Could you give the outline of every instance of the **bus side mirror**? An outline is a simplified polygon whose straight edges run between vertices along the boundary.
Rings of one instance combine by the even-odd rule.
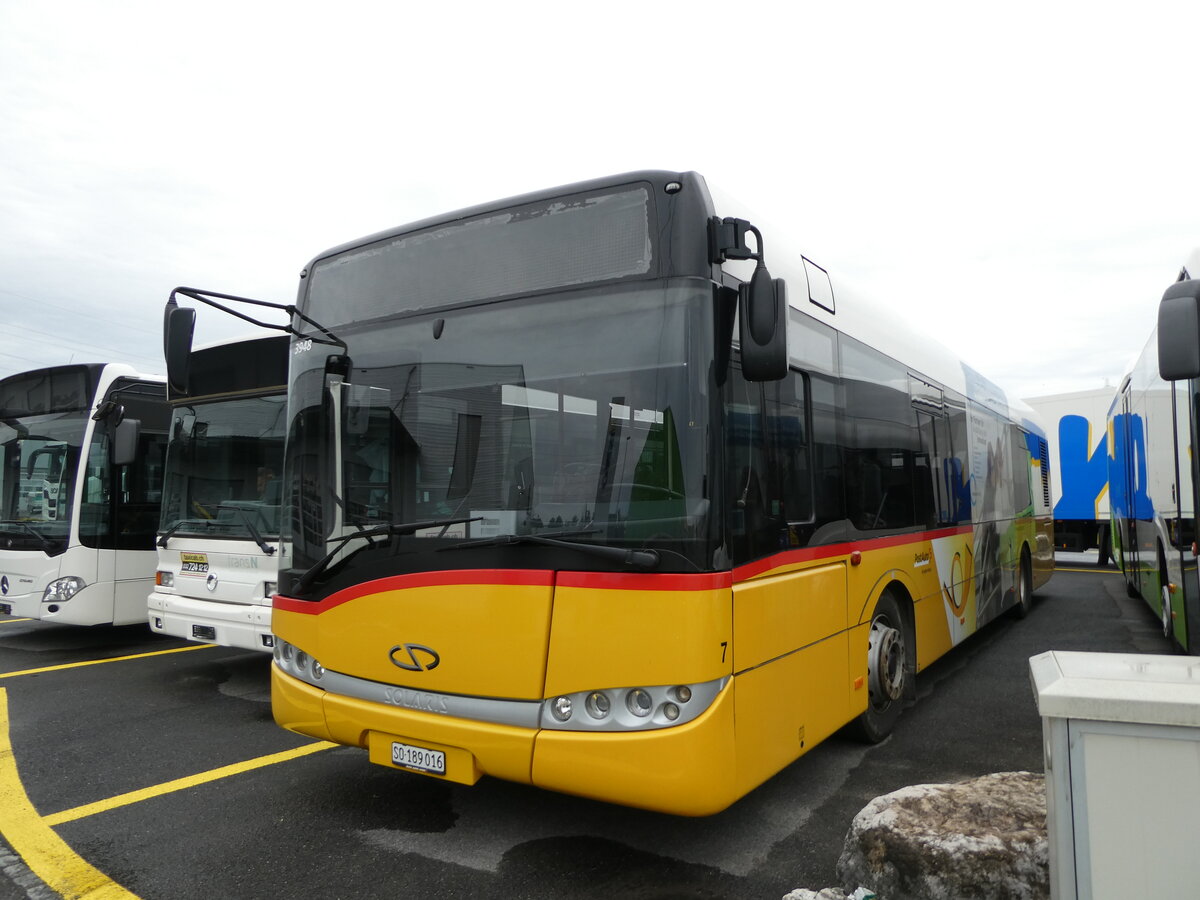
[[[196,314],[193,308],[179,307],[172,298],[167,304],[164,313],[164,352],[169,388],[175,393],[186,394],[189,386],[189,364]]]
[[[1159,373],[1166,382],[1200,377],[1200,280],[1178,281],[1165,292],[1159,306],[1157,329]]]
[[[761,259],[750,281],[739,286],[739,320],[742,372],[747,381],[756,382],[777,381],[785,377],[788,371],[787,348],[787,333],[788,305],[785,282],[781,279],[772,279]]]
[[[140,436],[141,420],[133,419],[123,419],[116,427],[114,431],[112,449],[112,461],[115,466],[122,466],[132,464],[137,460],[137,449]]]

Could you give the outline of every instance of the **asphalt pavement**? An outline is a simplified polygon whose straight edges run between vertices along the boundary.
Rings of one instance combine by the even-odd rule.
[[[161,638],[141,627],[84,629],[0,619],[0,833],[0,899],[68,896],[45,885],[82,885],[99,896],[169,900],[266,897],[355,898],[393,894],[413,897],[776,898],[794,888],[836,885],[836,863],[849,822],[874,797],[907,785],[953,781],[998,771],[1042,771],[1041,727],[1029,678],[1028,658],[1050,649],[1169,653],[1154,614],[1126,596],[1121,576],[1084,558],[1067,557],[1024,621],[1008,617],[991,625],[918,675],[918,698],[887,741],[872,748],[835,735],[717,817],[684,819],[602,804],[489,779],[467,788],[371,766],[362,750],[330,747],[283,731],[270,718],[267,656]]]

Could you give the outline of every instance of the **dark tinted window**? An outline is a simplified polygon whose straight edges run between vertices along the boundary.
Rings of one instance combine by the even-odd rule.
[[[556,289],[651,273],[652,260],[650,191],[639,185],[603,194],[563,197],[533,205],[506,210],[402,235],[351,250],[315,265],[305,306],[326,326],[371,319],[386,314],[427,309],[468,301]]]
[[[854,340],[843,337],[841,343],[844,383],[844,451],[847,516],[854,527],[860,530],[891,530],[928,524],[932,517],[932,493],[929,487],[929,460],[923,452],[917,414],[910,393],[909,375],[905,367]],[[918,467],[921,471],[921,489],[917,489]]]
[[[799,545],[814,516],[814,489],[812,441],[807,399],[807,378],[794,370],[782,381],[748,385],[735,368],[726,397],[726,490],[729,512],[729,531],[735,563]]]

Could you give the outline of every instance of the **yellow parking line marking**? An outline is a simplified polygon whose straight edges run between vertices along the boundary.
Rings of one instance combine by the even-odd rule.
[[[137,900],[136,896],[111,879],[74,852],[37,813],[21,784],[9,736],[6,690],[0,688],[0,833],[23,863],[54,892],[67,900]]]
[[[320,741],[297,748],[244,761],[146,788],[129,792],[110,798],[45,816],[42,820],[46,825],[54,826],[86,817],[145,800],[256,769],[297,758],[339,746],[335,743]]]
[[[1107,569],[1097,567],[1089,568],[1082,568],[1062,566],[1056,566],[1054,571],[1059,572],[1071,572],[1093,574],[1114,574],[1118,575],[1122,574],[1119,570]]]
[[[27,618],[8,618],[0,620],[0,624],[8,624],[13,623],[33,621],[31,618],[25,617]]]
[[[210,648],[220,645],[202,644],[188,646],[160,651],[156,651],[113,658],[109,658],[65,664],[40,668],[0,673],[0,679],[51,672],[108,663],[139,659],[163,655]]]

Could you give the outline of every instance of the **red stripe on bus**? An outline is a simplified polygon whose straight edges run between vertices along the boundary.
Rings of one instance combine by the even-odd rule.
[[[564,587],[599,589],[656,591],[695,591],[724,589],[732,586],[732,572],[723,572],[692,574],[666,573],[607,573],[568,571],[558,573],[557,585]]]
[[[317,602],[298,600],[280,595],[274,597],[273,608],[289,612],[317,615],[342,604],[365,596],[382,592],[438,586],[477,585],[508,585],[553,586],[553,572],[540,570],[484,570],[459,570],[428,572],[400,575],[364,582],[339,591]]]
[[[867,552],[909,544],[915,544],[972,532],[973,525],[951,527],[930,531],[903,534],[786,551],[737,567],[733,571],[733,581],[742,582],[788,565],[844,557],[856,550]]]
[[[634,591],[689,591],[720,590],[789,565],[844,557],[856,549],[865,552],[909,544],[915,544],[972,532],[972,526],[957,526],[933,531],[912,533],[787,551],[723,572],[693,574],[663,573],[608,573],[569,571],[557,573],[557,585],[564,587]],[[542,587],[556,585],[555,572],[546,570],[455,570],[400,575],[366,582],[344,589],[318,602],[304,601],[276,595],[272,607],[288,612],[316,615],[347,602],[384,591],[439,586],[472,585],[521,585]]]

